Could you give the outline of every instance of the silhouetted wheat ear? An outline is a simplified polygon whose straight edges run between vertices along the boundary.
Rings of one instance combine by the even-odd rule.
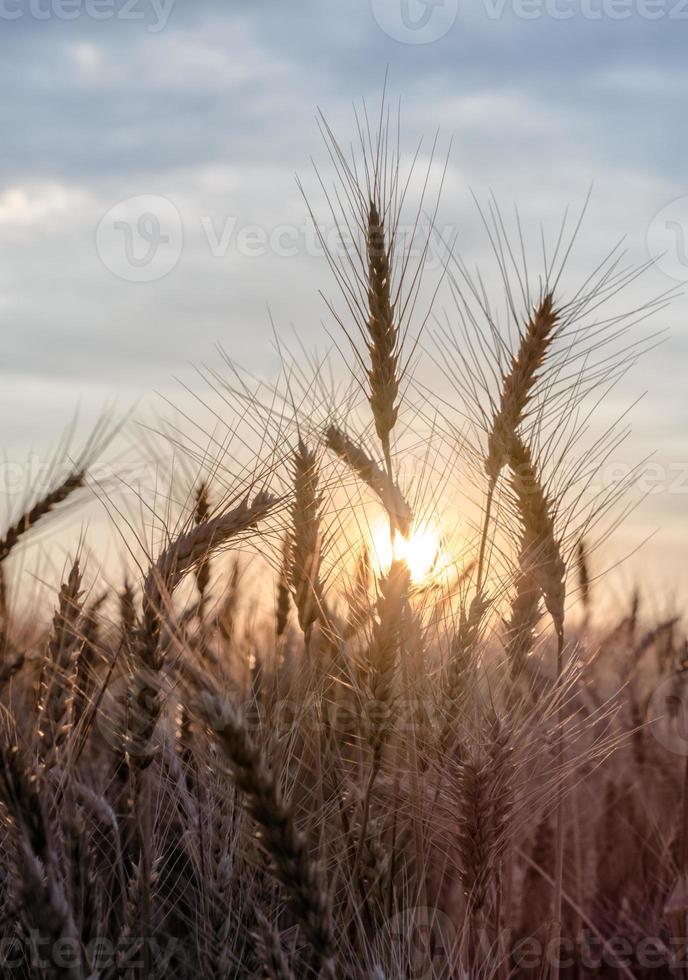
[[[387,512],[391,523],[405,536],[410,532],[412,520],[412,512],[400,489],[379,465],[367,455],[365,451],[344,432],[334,425],[330,425],[325,432],[325,444],[355,472],[361,481],[367,485],[378,498]]]
[[[461,710],[469,692],[469,682],[477,667],[477,650],[484,618],[488,603],[479,592],[472,600],[467,613],[462,606],[458,628],[452,637],[449,655],[442,677],[442,692],[446,714],[440,733],[439,741],[441,752],[445,754],[456,743],[457,733],[461,718]]]
[[[85,472],[84,468],[79,468],[68,475],[64,481],[46,494],[21,516],[19,520],[6,531],[4,536],[0,541],[0,619],[3,632],[6,625],[8,612],[7,605],[7,590],[3,563],[24,534],[32,528],[76,490],[84,486],[85,480]],[[0,638],[3,642],[0,646],[4,645],[5,638],[0,631]]]
[[[17,522],[7,530],[4,537],[0,541],[0,562],[6,559],[22,535],[28,531],[76,490],[84,486],[85,478],[85,470],[80,469],[69,474],[67,478],[60,484],[35,503],[29,510],[25,512]]]
[[[151,567],[144,582],[142,603],[143,609],[142,636],[140,647],[141,656],[145,665],[158,671],[161,666],[160,632],[163,615],[167,601],[185,574],[200,562],[206,560],[211,552],[239,534],[253,527],[268,514],[273,505],[273,499],[264,493],[258,493],[250,505],[247,499],[235,508],[191,529],[173,540]]]
[[[256,916],[257,926],[256,937],[256,950],[258,957],[269,980],[295,980],[295,976],[284,953],[281,943],[278,929],[267,920],[259,911]]]
[[[591,605],[591,591],[588,555],[585,541],[582,537],[577,544],[577,563],[579,586],[581,596],[581,600],[585,614],[589,616]]]
[[[217,616],[217,621],[223,640],[229,648],[233,643],[240,596],[239,580],[240,576],[240,565],[238,555],[232,562],[227,583],[225,597]]]
[[[355,632],[359,629],[370,619],[371,613],[370,590],[372,579],[372,574],[369,549],[364,545],[357,554],[352,585],[347,591],[348,617],[348,630],[350,634]]]
[[[206,592],[210,581],[210,560],[206,557],[199,562],[195,571],[196,583],[199,596],[199,619],[203,622],[206,596]],[[196,525],[202,525],[208,520],[210,512],[210,502],[207,484],[202,481],[196,492],[194,518]]]
[[[278,639],[284,635],[287,629],[290,607],[290,580],[291,558],[291,538],[287,532],[283,540],[281,561],[277,586],[275,628],[276,635]]]
[[[516,436],[512,441],[509,459],[512,486],[516,500],[521,523],[522,543],[521,559],[524,570],[535,587],[541,591],[548,611],[554,623],[558,635],[563,635],[565,604],[565,587],[566,567],[555,531],[552,505],[539,478],[531,450]]]
[[[369,314],[367,325],[369,337],[367,344],[371,363],[368,373],[370,389],[369,399],[378,436],[384,446],[388,446],[391,432],[397,420],[399,384],[398,370],[400,337],[393,304],[391,299],[390,262],[385,233],[384,220],[375,201],[371,200],[369,204],[366,243],[368,266],[368,300]]]
[[[372,715],[368,720],[369,728],[368,734],[373,753],[373,772],[379,767],[384,746],[393,723],[393,711],[395,696],[395,678],[398,662],[404,603],[406,603],[410,584],[408,567],[403,562],[394,560],[386,575],[380,576],[378,587],[377,614],[373,622],[371,642],[368,651],[368,684]]]
[[[80,627],[82,642],[77,666],[76,689],[76,695],[74,709],[75,720],[79,719],[84,709],[89,703],[99,660],[103,659],[100,638],[100,611],[109,596],[107,591],[96,598],[83,613]]]
[[[17,894],[18,905],[16,917],[27,931],[36,931],[44,941],[78,943],[78,932],[59,864],[57,852],[46,813],[48,801],[43,799],[37,779],[16,747],[12,749],[7,747],[7,730],[0,733],[0,798],[5,805],[12,821],[12,837],[9,841],[11,855],[10,868]],[[61,974],[70,980],[84,980],[84,972],[77,966],[72,970],[66,970]]]
[[[540,602],[541,592],[527,568],[522,566],[516,577],[516,591],[511,601],[510,616],[505,626],[506,637],[505,650],[513,679],[517,681],[522,675],[529,655],[533,647],[535,630],[540,619]],[[527,562],[527,556],[523,556],[523,560]]]
[[[319,472],[316,454],[300,438],[292,459],[292,472],[294,496],[291,508],[291,585],[300,627],[309,640],[312,628],[322,612],[323,598],[320,574],[322,538],[321,517],[322,496],[319,490]]]
[[[58,762],[60,753],[66,743],[74,721],[73,712],[77,690],[78,664],[83,645],[83,635],[79,627],[82,606],[81,597],[81,574],[78,560],[74,560],[69,576],[60,589],[58,610],[54,614],[46,661],[43,665],[39,712],[39,734],[45,765],[49,769]]]
[[[137,647],[138,658],[143,670],[136,673],[132,679],[130,706],[136,743],[132,758],[140,768],[152,761],[154,750],[151,742],[163,705],[163,695],[159,682],[164,656],[161,633],[164,615],[174,590],[186,574],[200,562],[207,560],[210,553],[241,533],[252,528],[270,512],[274,502],[266,493],[258,493],[250,505],[247,499],[233,509],[187,531],[172,541],[151,567],[144,581],[142,603],[142,623],[139,633]]]
[[[237,785],[245,795],[247,809],[261,828],[260,842],[269,857],[272,871],[285,888],[291,908],[311,945],[321,977],[335,978],[335,943],[332,929],[329,897],[319,870],[309,855],[306,843],[296,826],[291,807],[284,800],[278,777],[254,742],[236,711],[226,700],[207,692],[201,695],[200,707],[206,721],[223,751]]]
[[[134,588],[128,578],[129,577],[125,577],[123,588],[119,594],[120,630],[123,639],[132,635],[136,625],[136,608]]]
[[[509,459],[511,444],[525,415],[539,371],[544,362],[554,337],[559,318],[558,312],[554,307],[552,294],[548,293],[533,313],[520,340],[518,351],[512,358],[509,370],[503,376],[499,404],[488,435],[488,449],[485,467],[488,476],[493,483]]]
[[[505,842],[505,834],[513,805],[512,790],[513,765],[511,757],[511,732],[503,719],[493,713],[488,719],[482,745],[463,745],[459,761],[459,782],[461,789],[459,847],[465,893],[472,914],[478,914],[484,907]]]

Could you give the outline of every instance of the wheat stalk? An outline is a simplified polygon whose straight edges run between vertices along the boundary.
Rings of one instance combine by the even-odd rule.
[[[299,438],[298,446],[292,456],[292,466],[294,495],[291,507],[291,518],[292,522],[290,548],[291,585],[300,626],[309,647],[313,627],[320,617],[323,609],[323,598],[320,574],[322,538],[320,513],[322,498],[319,488],[319,475],[316,454]]]
[[[283,541],[280,569],[277,587],[275,629],[277,640],[281,639],[287,630],[290,606],[291,544],[291,538],[289,534],[285,534]]]
[[[555,531],[553,506],[541,482],[530,448],[520,438],[515,437],[512,442],[509,458],[511,481],[521,524],[521,563],[523,572],[541,593],[554,624],[557,636],[563,636],[565,611],[565,588],[566,566]]]
[[[523,421],[539,374],[556,334],[559,314],[555,308],[552,293],[547,293],[534,311],[521,335],[518,350],[512,357],[509,369],[502,374],[499,402],[496,407],[488,430],[487,451],[484,464],[488,479],[488,486],[482,535],[480,541],[477,574],[477,592],[482,591],[485,555],[493,499],[497,481],[502,470],[509,461],[514,440]]]
[[[496,481],[501,471],[509,461],[513,439],[522,423],[538,377],[556,333],[556,327],[559,321],[559,312],[555,309],[552,293],[547,293],[531,316],[521,337],[519,347],[502,379],[499,404],[494,414],[489,432],[485,468],[491,482]]]
[[[85,468],[78,468],[70,473],[66,478],[41,498],[29,509],[24,512],[21,516],[5,533],[4,537],[0,541],[0,563],[7,558],[22,536],[30,530],[57,506],[78,489],[84,486],[86,473]]]
[[[367,485],[378,498],[384,507],[392,524],[405,536],[410,532],[412,520],[411,509],[399,488],[367,453],[342,430],[336,426],[330,424],[325,433],[325,444],[355,472],[361,481]]]
[[[39,725],[38,734],[45,767],[50,770],[59,760],[59,755],[69,736],[74,720],[73,712],[77,691],[78,665],[83,646],[83,636],[79,630],[79,621],[81,614],[81,573],[78,560],[75,560],[59,594],[59,604],[54,616],[46,659],[43,665],[38,717]]]
[[[284,799],[277,777],[256,745],[233,707],[226,700],[205,691],[200,698],[201,712],[223,751],[237,785],[245,795],[247,809],[261,828],[260,841],[270,859],[272,871],[285,889],[293,912],[311,945],[320,975],[328,980],[335,977],[335,946],[328,895],[320,873],[310,856],[304,838],[297,829],[292,811]]]
[[[390,436],[398,417],[399,371],[399,353],[400,337],[391,296],[391,274],[390,261],[385,234],[384,216],[380,214],[379,205],[371,199],[368,210],[366,236],[366,249],[368,264],[368,297],[369,315],[367,320],[368,340],[367,344],[370,361],[368,376],[370,389],[369,400],[377,433],[382,445],[389,476],[391,480]]]

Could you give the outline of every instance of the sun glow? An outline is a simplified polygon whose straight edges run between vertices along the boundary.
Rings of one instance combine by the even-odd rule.
[[[449,558],[443,546],[441,533],[438,527],[429,523],[417,527],[413,527],[406,538],[396,531],[393,546],[390,537],[389,526],[383,519],[372,526],[371,531],[372,556],[378,571],[387,572],[394,558],[407,564],[412,582],[416,585],[426,584],[430,580],[437,578],[447,569]]]

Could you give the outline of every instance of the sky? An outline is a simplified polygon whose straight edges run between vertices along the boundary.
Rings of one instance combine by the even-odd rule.
[[[354,135],[352,103],[378,105],[386,71],[390,96],[401,99],[404,147],[410,151],[420,135],[452,145],[438,220],[469,265],[490,260],[474,198],[494,196],[507,211],[515,204],[536,243],[541,224],[552,234],[566,206],[578,211],[593,188],[571,272],[580,278],[621,238],[633,263],[655,260],[654,268],[632,287],[640,301],[677,288],[679,297],[651,323],[668,334],[616,390],[613,406],[633,403],[633,433],[621,452],[626,462],[653,456],[652,491],[629,518],[619,538],[621,553],[652,539],[619,574],[630,582],[650,569],[658,596],[684,589],[688,496],[686,299],[679,294],[688,274],[688,215],[685,48],[687,0],[303,0],[294,4],[257,0],[250,4],[197,0],[0,0],[0,318],[3,340],[0,398],[5,458],[18,467],[29,455],[41,460],[78,407],[84,426],[113,399],[121,409],[147,404],[155,391],[175,401],[176,378],[193,379],[193,364],[218,364],[217,343],[249,370],[268,375],[277,368],[272,328],[307,345],[327,346],[328,311],[318,290],[334,290],[325,260],[315,246],[295,175],[318,197],[310,157],[327,173],[327,159],[316,123],[319,108],[344,143]]]

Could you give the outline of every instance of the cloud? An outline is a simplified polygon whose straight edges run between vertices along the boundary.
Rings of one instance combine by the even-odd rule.
[[[419,133],[454,140],[439,218],[471,265],[478,261],[494,277],[490,252],[471,193],[484,203],[492,191],[508,215],[517,202],[536,266],[541,222],[551,237],[567,205],[576,211],[594,183],[592,204],[566,283],[577,283],[614,242],[626,234],[630,262],[647,259],[647,227],[666,204],[685,193],[686,140],[682,119],[684,42],[670,21],[519,20],[508,7],[500,20],[491,20],[483,3],[461,4],[454,26],[434,44],[404,45],[380,30],[369,0],[308,0],[296,6],[269,0],[239,7],[214,0],[175,5],[165,29],[152,33],[149,21],[36,21],[28,17],[4,23],[0,38],[0,84],[7,95],[0,108],[4,150],[0,161],[0,315],[3,328],[3,405],[19,405],[13,432],[18,446],[41,432],[41,418],[68,418],[81,392],[87,391],[87,414],[110,395],[129,400],[155,388],[171,392],[171,376],[190,373],[193,361],[212,360],[216,341],[255,372],[275,370],[269,309],[280,331],[294,330],[306,345],[325,341],[320,321],[330,319],[317,290],[335,293],[325,262],[307,241],[305,207],[292,177],[298,170],[317,203],[318,192],[308,159],[315,156],[327,181],[329,165],[316,128],[316,106],[321,107],[345,146],[354,132],[351,101],[364,96],[373,115],[387,69],[392,101],[401,94],[404,147],[411,153]],[[171,272],[149,283],[114,276],[96,247],[98,225],[118,202],[147,195],[169,199],[182,221],[183,249]],[[682,389],[688,350],[680,332],[651,358],[642,379],[650,391],[634,446],[654,445],[668,460],[677,456],[688,421],[688,410],[666,393]],[[674,285],[659,270],[629,294],[640,301]],[[639,383],[631,378],[619,391],[619,404],[632,400]],[[291,254],[278,254],[274,239],[284,227]],[[260,251],[239,244],[253,234],[268,243]],[[665,508],[677,522],[675,502],[664,502]],[[679,324],[680,307],[665,318]],[[427,162],[427,142],[419,166]]]

